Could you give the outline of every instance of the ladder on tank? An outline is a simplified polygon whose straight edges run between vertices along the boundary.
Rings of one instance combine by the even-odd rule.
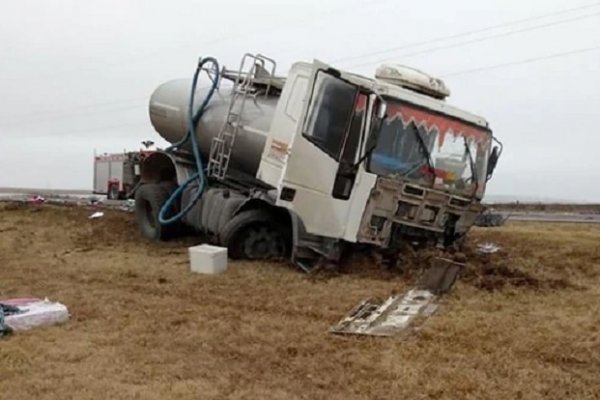
[[[276,68],[275,61],[260,54],[252,54],[246,53],[242,58],[239,69],[236,75],[225,121],[217,136],[212,138],[207,169],[208,176],[222,181],[226,175],[235,141],[240,129],[244,129],[242,122],[242,117],[246,101],[250,98],[254,99],[259,92],[255,83],[266,84],[266,97],[269,93]]]

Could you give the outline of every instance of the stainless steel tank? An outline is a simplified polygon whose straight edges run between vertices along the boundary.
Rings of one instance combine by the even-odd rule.
[[[253,175],[257,172],[277,102],[278,98],[260,96],[256,100],[247,98],[242,116],[242,127],[238,132],[232,152],[230,163],[231,168]],[[187,112],[192,80],[181,79],[167,82],[159,86],[151,96],[149,107],[150,120],[156,131],[166,140],[171,143],[175,143],[183,138],[187,130]],[[215,92],[209,104],[196,129],[196,135],[204,163],[208,163],[208,157],[212,139],[217,135],[224,125],[231,97],[231,87]],[[208,88],[202,87],[197,89],[195,96],[195,112],[200,106],[208,92]],[[239,103],[234,112],[239,112]],[[188,141],[186,149],[190,150]]]

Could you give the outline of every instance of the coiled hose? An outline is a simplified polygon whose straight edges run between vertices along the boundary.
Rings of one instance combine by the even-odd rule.
[[[190,97],[188,107],[188,112],[187,131],[184,137],[178,142],[166,149],[167,151],[179,148],[187,142],[190,141],[197,171],[174,191],[160,209],[158,217],[159,223],[163,225],[171,224],[180,220],[197,202],[201,197],[206,185],[206,179],[201,156],[196,136],[196,128],[198,123],[205,111],[218,85],[220,72],[218,63],[216,59],[211,57],[200,58],[193,78]],[[196,88],[199,76],[204,66],[211,62],[215,72],[214,78],[209,76],[212,80],[212,84],[207,95],[196,113],[193,112]],[[198,182],[198,190],[188,204],[176,214],[167,218],[166,216],[177,200],[188,186],[194,182]]]

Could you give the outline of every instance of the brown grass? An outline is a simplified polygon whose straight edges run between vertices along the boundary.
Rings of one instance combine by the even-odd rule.
[[[334,336],[327,333],[328,328],[362,299],[405,290],[413,278],[394,271],[384,271],[364,258],[342,273],[311,277],[282,264],[233,263],[224,275],[201,276],[188,273],[186,248],[191,242],[145,243],[139,239],[131,215],[108,210],[104,219],[90,221],[88,208],[19,207],[0,205],[0,298],[34,295],[58,300],[68,305],[73,318],[64,325],[15,334],[0,341],[0,399],[222,399],[424,399],[598,398],[600,370],[600,226],[513,223],[501,228],[472,231],[465,251],[469,265],[463,278],[444,300],[439,313],[428,320],[416,334],[402,340]],[[490,257],[474,253],[477,242],[495,241],[504,249]],[[490,275],[499,283],[485,284]]]

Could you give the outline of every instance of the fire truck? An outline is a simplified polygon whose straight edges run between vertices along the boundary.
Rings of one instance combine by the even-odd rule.
[[[154,151],[149,148],[154,144],[149,141],[142,142],[147,148],[143,150],[108,154],[94,154],[93,189],[94,194],[106,195],[108,200],[120,200],[131,198],[134,194],[136,189],[139,185],[141,177],[141,167],[144,159]]]

